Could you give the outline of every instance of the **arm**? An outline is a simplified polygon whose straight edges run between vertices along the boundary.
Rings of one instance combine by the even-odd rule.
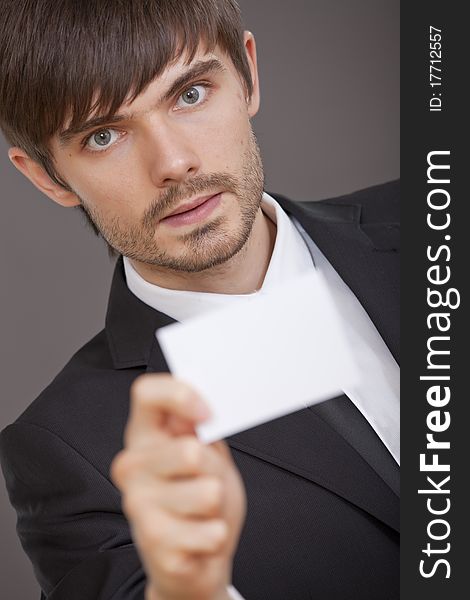
[[[11,503],[17,512],[17,532],[24,550],[32,562],[36,577],[48,600],[67,600],[91,598],[98,600],[143,600],[146,578],[131,536],[128,523],[121,511],[119,492],[109,480],[70,446],[50,431],[29,423],[12,424],[2,432],[0,438],[0,457]]]

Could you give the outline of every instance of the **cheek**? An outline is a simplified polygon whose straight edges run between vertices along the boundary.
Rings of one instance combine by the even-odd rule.
[[[237,102],[218,110],[216,108],[210,121],[210,125],[206,126],[203,157],[212,156],[221,169],[228,171],[237,171],[242,163],[244,151],[247,145],[251,129],[247,112],[244,108],[244,104],[240,104]],[[204,160],[208,168],[211,168],[207,160]]]
[[[85,204],[93,208],[104,216],[113,216],[118,215],[125,220],[130,219],[137,214],[144,208],[139,206],[139,202],[148,197],[148,190],[144,189],[145,176],[140,171],[143,165],[129,164],[129,156],[118,156],[116,152],[112,162],[93,158],[84,160],[82,164],[68,169],[68,183]]]

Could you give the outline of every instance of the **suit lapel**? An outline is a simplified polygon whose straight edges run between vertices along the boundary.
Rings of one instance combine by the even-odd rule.
[[[399,522],[397,496],[354,446],[354,440],[347,440],[312,410],[305,409],[230,437],[226,440],[233,449],[246,453],[310,480],[354,504],[397,530]],[[389,281],[388,272],[387,249],[379,248],[359,227],[360,207],[341,205],[328,209],[321,205],[308,206],[307,210],[281,197],[275,197],[287,213],[296,217],[361,302],[394,355],[398,356],[395,314],[390,306],[390,297],[396,295],[397,281]],[[172,318],[147,306],[132,294],[126,285],[122,257],[117,262],[109,303],[106,324],[111,354],[116,368],[146,366],[148,372],[169,372],[168,366],[155,336],[155,330],[174,322]],[[375,231],[376,239],[384,239]]]
[[[227,441],[232,448],[252,455],[264,461],[303,477],[327,489],[375,517],[398,531],[399,523],[398,499],[391,489],[345,439],[323,421],[314,411],[303,409],[227,438]]]
[[[132,293],[127,286],[124,269],[123,259],[121,255],[117,261],[113,277],[105,322],[105,326],[111,358],[115,369],[122,369],[147,366],[153,361],[160,367],[162,362],[153,358],[155,342],[155,331],[161,327],[176,322],[171,317],[152,308],[143,302]],[[161,370],[168,371],[166,366]]]

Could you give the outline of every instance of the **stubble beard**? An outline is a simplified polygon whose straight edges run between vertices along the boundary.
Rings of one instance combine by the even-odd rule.
[[[247,149],[243,156],[242,174],[238,177],[225,173],[218,173],[196,176],[181,186],[172,186],[159,199],[154,201],[144,215],[140,225],[125,228],[121,225],[119,216],[114,217],[111,221],[105,222],[101,215],[82,201],[82,208],[109,245],[122,255],[148,265],[178,272],[193,273],[212,268],[227,262],[243,249],[251,234],[257,213],[261,203],[264,186],[264,175],[260,151],[254,132],[251,129]],[[158,220],[169,213],[181,202],[197,195],[204,195],[222,190],[235,196],[240,213],[238,225],[233,231],[233,224],[223,215],[214,218],[178,237],[178,251],[173,255],[170,250],[159,248],[159,240],[155,233]]]

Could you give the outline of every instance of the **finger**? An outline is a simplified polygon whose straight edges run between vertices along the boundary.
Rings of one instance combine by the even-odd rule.
[[[141,548],[145,554],[153,553],[161,557],[168,553],[179,552],[194,554],[212,554],[220,552],[228,542],[228,527],[225,521],[221,519],[211,519],[203,520],[175,518],[167,513],[155,511],[152,519],[134,519],[133,524],[133,533],[136,542]]]
[[[171,518],[168,530],[169,547],[174,550],[191,553],[202,554],[211,554],[220,552],[225,546],[228,541],[228,527],[225,521],[221,519],[195,520]]]
[[[131,491],[131,485],[141,485],[156,486],[161,480],[168,479],[195,476],[203,474],[222,476],[227,466],[222,457],[212,449],[203,445],[193,436],[182,436],[177,438],[169,438],[163,441],[156,439],[153,443],[143,447],[124,449],[115,456],[111,465],[111,478],[122,491]]]
[[[167,374],[147,374],[137,378],[131,386],[130,395],[130,414],[125,433],[126,446],[135,443],[142,443],[148,439],[152,440],[158,431],[163,431],[165,422],[171,414],[190,423],[200,422],[210,415],[206,405],[196,392],[187,384]]]
[[[220,516],[223,508],[224,500],[224,491],[223,484],[220,478],[211,476],[202,476],[200,477],[176,481],[162,481],[158,488],[155,495],[155,502],[158,502],[161,509],[180,517],[213,517]]]

